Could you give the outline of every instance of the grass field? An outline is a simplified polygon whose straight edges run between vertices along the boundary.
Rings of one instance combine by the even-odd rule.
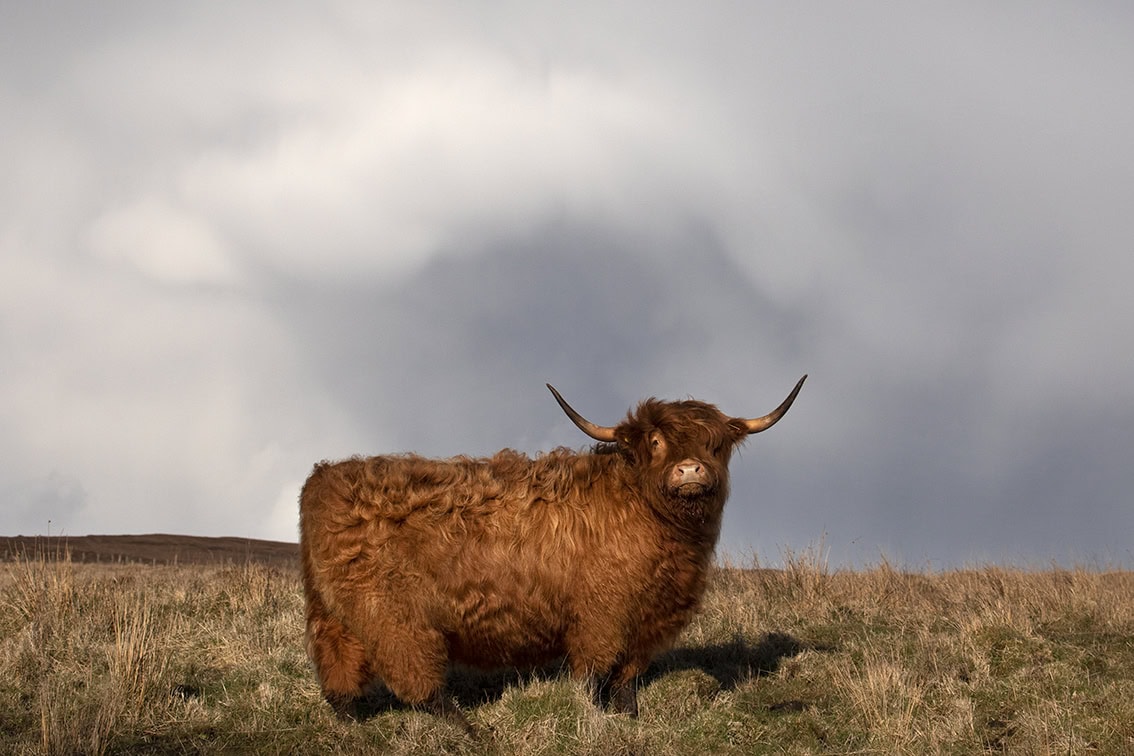
[[[639,721],[597,711],[584,688],[557,667],[533,671],[453,672],[450,691],[484,735],[476,743],[450,723],[413,711],[393,709],[360,724],[340,724],[322,701],[303,652],[302,598],[297,572],[289,566],[89,564],[30,556],[0,565],[0,753],[473,753],[562,754],[749,753],[915,754],[936,753],[1117,754],[1134,752],[1134,573],[1078,570],[1022,571],[992,567],[935,574],[904,573],[885,565],[853,572],[830,571],[812,555],[788,555],[785,570],[721,569],[715,571],[702,613],[641,682]]]

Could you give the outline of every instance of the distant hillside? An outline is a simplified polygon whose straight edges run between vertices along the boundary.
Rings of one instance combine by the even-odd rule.
[[[294,565],[298,563],[298,545],[294,543],[231,537],[207,537],[150,534],[146,535],[104,535],[51,537],[37,536],[0,537],[0,561],[9,561],[26,556],[56,559],[69,553],[73,562],[176,564],[242,563],[251,562],[276,565]]]

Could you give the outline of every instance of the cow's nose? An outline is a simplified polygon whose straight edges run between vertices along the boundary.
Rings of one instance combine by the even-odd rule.
[[[683,479],[688,478],[693,478],[697,479],[703,476],[703,470],[700,463],[691,460],[677,464],[677,470],[678,476]]]

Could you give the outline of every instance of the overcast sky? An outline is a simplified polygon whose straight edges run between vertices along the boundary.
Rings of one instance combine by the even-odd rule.
[[[283,3],[4,3],[0,27],[0,534],[166,532],[295,540],[297,490],[317,459],[412,450],[431,456],[587,445],[543,385],[550,381],[588,419],[611,425],[644,396],[706,399],[732,415],[756,416],[774,409],[804,372],[811,377],[787,418],[737,455],[720,552],[743,563],[821,547],[834,565],[890,562],[917,568],[979,563],[1134,566],[1134,5],[1112,2],[1028,3],[656,3]]]

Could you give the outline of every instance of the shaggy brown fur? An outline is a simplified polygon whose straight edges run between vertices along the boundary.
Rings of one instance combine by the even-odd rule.
[[[637,714],[636,680],[657,652],[671,643],[699,607],[728,492],[728,464],[732,451],[750,432],[743,419],[729,417],[701,401],[663,402],[649,398],[613,430],[619,442],[599,444],[587,453],[558,449],[533,459],[508,449],[490,458],[435,460],[409,455],[369,457],[316,465],[301,491],[300,530],[307,627],[306,643],[325,697],[340,715],[350,715],[368,684],[380,680],[405,703],[463,719],[442,692],[447,668],[451,661],[486,667],[534,665],[565,656],[574,674],[598,680],[600,693],[618,711]]]

